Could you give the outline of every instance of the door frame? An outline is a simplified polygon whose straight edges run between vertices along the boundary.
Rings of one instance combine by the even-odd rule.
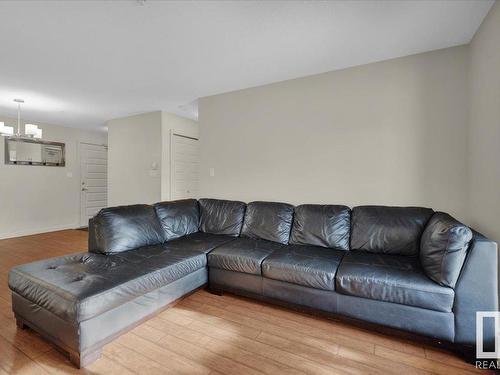
[[[169,183],[170,187],[169,192],[169,200],[173,200],[174,182],[174,172],[175,174],[174,165],[174,136],[179,136],[185,138],[194,140],[199,141],[199,138],[191,136],[184,134],[178,130],[170,129],[170,153],[169,151],[170,157],[170,170]]]
[[[84,228],[88,227],[88,223],[82,224],[83,198],[82,190],[81,190],[83,174],[82,165],[83,160],[82,157],[82,149],[83,145],[88,145],[104,147],[107,152],[108,148],[108,144],[101,144],[88,142],[84,142],[80,141],[78,144],[78,158],[77,156],[78,164],[78,185],[79,205],[79,209],[78,228]],[[108,181],[106,187],[106,192],[108,188]],[[108,169],[108,164],[107,167]]]

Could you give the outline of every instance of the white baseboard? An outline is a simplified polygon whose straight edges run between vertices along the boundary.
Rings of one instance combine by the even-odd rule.
[[[18,231],[0,233],[0,239],[4,239],[31,235],[56,231],[63,230],[71,229],[75,229],[79,227],[79,224],[75,223],[70,223],[72,224],[67,224],[50,227],[34,228],[30,229],[26,229]]]

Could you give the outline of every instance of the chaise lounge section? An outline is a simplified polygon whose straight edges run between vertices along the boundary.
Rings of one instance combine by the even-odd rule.
[[[89,252],[54,258],[15,267],[9,274],[13,310],[20,327],[29,326],[66,351],[76,367],[83,367],[98,358],[104,345],[186,295],[206,285],[215,293],[229,292],[386,326],[445,342],[463,350],[472,350],[476,340],[475,321],[476,311],[498,311],[497,262],[497,245],[449,216],[427,208],[368,206],[350,208],[339,205],[293,205],[273,202],[241,202],[210,199],[191,199],[146,205],[125,206],[103,209],[89,224]],[[494,343],[494,332],[485,333],[485,348]]]
[[[153,206],[138,205],[110,208],[101,211],[89,224],[89,252],[55,258],[15,267],[9,274],[9,285],[12,291],[12,305],[19,326],[29,326],[69,353],[71,361],[78,367],[83,367],[99,358],[102,346],[156,313],[178,299],[207,284],[208,277],[206,253],[218,246],[234,239],[231,235],[198,232],[199,211],[196,199],[171,203],[160,203]]]

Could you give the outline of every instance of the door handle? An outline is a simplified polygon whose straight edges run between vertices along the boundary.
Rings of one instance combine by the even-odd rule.
[[[81,191],[88,191],[88,189],[84,187],[82,187]]]

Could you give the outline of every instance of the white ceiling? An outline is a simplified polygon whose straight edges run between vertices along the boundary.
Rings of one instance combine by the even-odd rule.
[[[128,0],[124,1],[0,1],[0,113],[15,116],[14,97],[21,97],[26,101],[22,115],[26,120],[44,122],[84,128],[102,128],[106,120],[141,112],[167,110],[192,116],[197,112],[193,101],[200,97],[411,54],[468,43],[494,1],[345,1],[317,2],[288,1],[215,1],[169,2]]]

